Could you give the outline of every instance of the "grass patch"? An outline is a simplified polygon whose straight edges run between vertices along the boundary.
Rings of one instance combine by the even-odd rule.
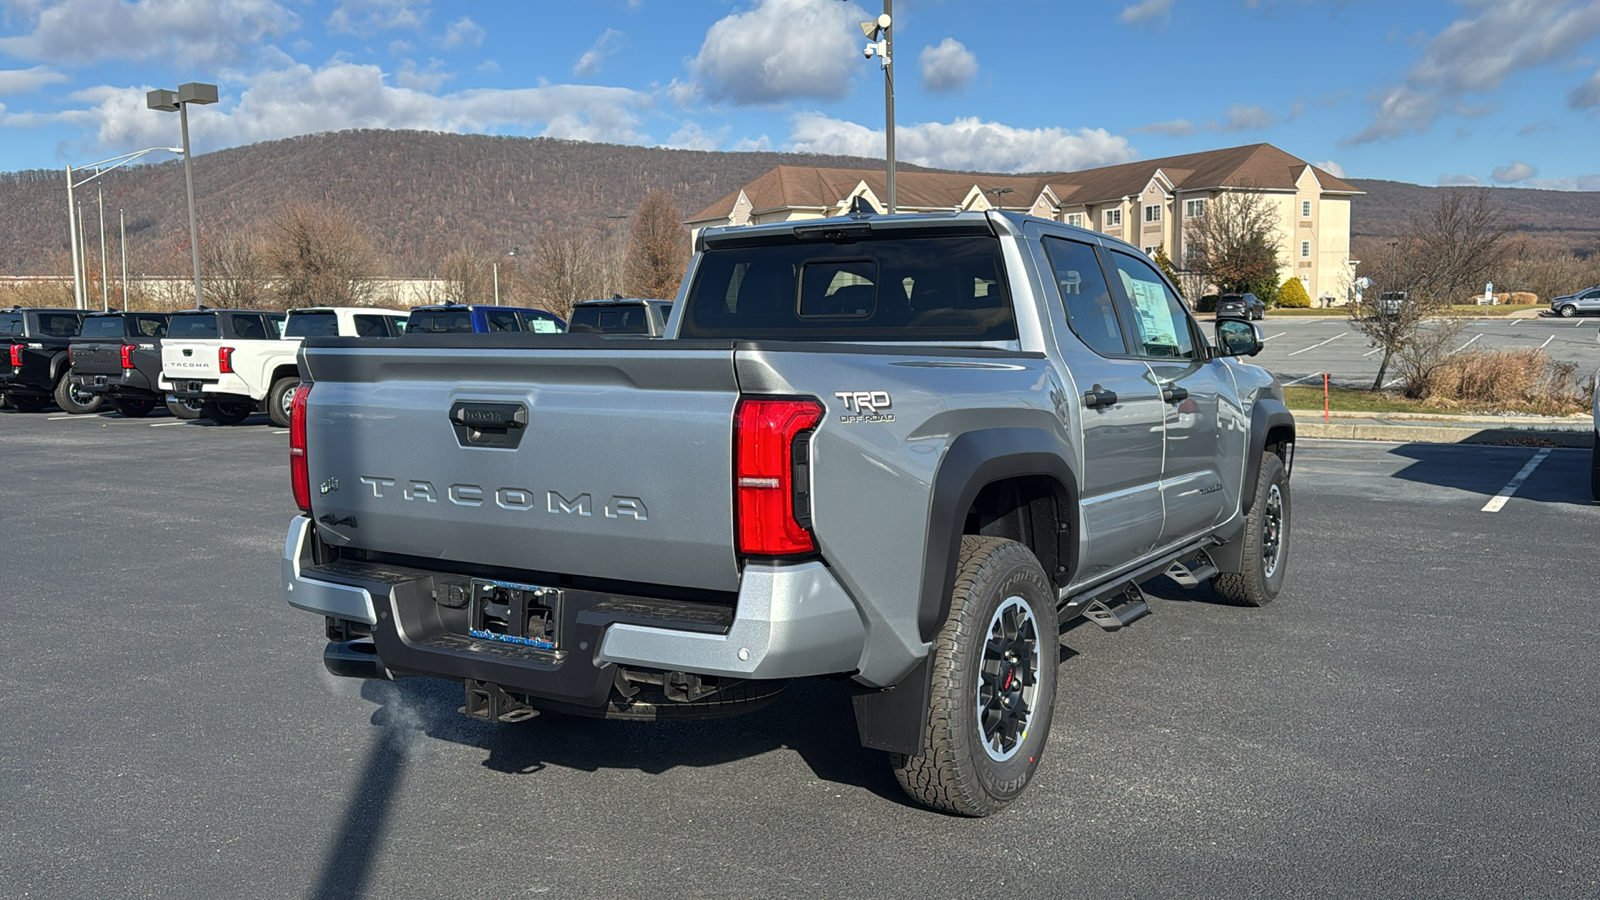
[[[1452,408],[1435,401],[1413,400],[1396,393],[1332,386],[1329,391],[1329,404],[1333,412],[1417,413],[1426,414],[1461,414],[1468,411],[1458,408]],[[1323,387],[1319,385],[1299,385],[1284,387],[1285,403],[1290,409],[1319,410],[1323,408]]]

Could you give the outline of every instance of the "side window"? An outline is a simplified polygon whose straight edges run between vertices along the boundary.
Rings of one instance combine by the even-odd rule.
[[[1140,342],[1139,355],[1165,359],[1198,359],[1204,356],[1197,351],[1182,303],[1153,267],[1129,254],[1113,251],[1111,255],[1132,313],[1134,328]]]
[[[285,325],[286,317],[282,315],[274,316],[270,315],[265,317],[270,338],[273,339],[282,339]]]
[[[383,337],[390,336],[382,316],[358,314],[353,317],[355,329],[358,337],[368,338],[373,337]]]
[[[260,316],[254,315],[235,314],[231,317],[233,329],[236,337],[240,339],[267,339],[267,335]]]
[[[1068,321],[1074,333],[1092,349],[1103,356],[1124,355],[1128,352],[1113,300],[1092,246],[1075,241],[1046,237],[1043,243],[1054,273]]]
[[[523,330],[519,324],[517,314],[510,310],[492,310],[487,313],[488,330],[492,333],[519,332]]]
[[[141,316],[136,318],[136,331],[139,336],[157,338],[165,337],[168,329],[168,319],[154,316]]]

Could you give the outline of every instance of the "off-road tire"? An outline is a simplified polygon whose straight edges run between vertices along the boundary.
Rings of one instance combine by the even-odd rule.
[[[152,399],[109,399],[108,402],[115,411],[125,418],[143,418],[155,409],[156,400]]]
[[[1577,313],[1576,307],[1572,305],[1565,305],[1559,308],[1558,312],[1561,317],[1568,318],[1575,317]]]
[[[1593,500],[1600,501],[1600,428],[1596,428],[1595,443],[1592,451],[1591,474],[1591,494]]]
[[[174,398],[170,398],[165,401],[166,408],[176,418],[187,420],[198,420],[204,414],[202,405],[191,401],[185,401]]]
[[[963,536],[948,617],[935,640],[929,661],[929,709],[917,755],[891,754],[891,765],[902,788],[915,800],[931,808],[978,818],[999,812],[1024,792],[1042,756],[1051,721],[1059,659],[1056,595],[1035,556],[1021,543],[993,537]],[[979,708],[983,703],[981,668],[992,654],[991,629],[1001,624],[1002,608],[1018,611],[1017,600],[1030,620],[1035,638],[1028,662],[1006,670],[1001,662],[990,673],[993,679],[1005,678],[1008,685],[1020,672],[1016,699],[1030,710],[1020,735],[1003,760],[993,757],[987,748]]]
[[[89,399],[84,400],[81,395],[74,391],[69,374],[63,373],[58,380],[54,390],[54,399],[57,406],[64,412],[75,415],[95,413],[102,407],[104,400],[102,395],[88,394]]]
[[[217,425],[236,425],[248,418],[254,411],[254,404],[247,401],[206,401],[202,406],[202,411],[204,415]]]
[[[1253,503],[1246,515],[1241,572],[1217,574],[1210,581],[1216,596],[1231,604],[1258,607],[1271,603],[1280,593],[1285,580],[1291,533],[1291,509],[1289,484],[1282,460],[1275,452],[1263,452]],[[1275,491],[1277,512],[1273,512]]]
[[[47,398],[31,395],[15,395],[7,394],[6,399],[11,408],[26,413],[37,412],[45,408],[48,402]]]
[[[274,382],[268,394],[267,410],[272,423],[279,428],[290,428],[291,411],[290,407],[295,392],[301,382],[297,376],[286,376]]]

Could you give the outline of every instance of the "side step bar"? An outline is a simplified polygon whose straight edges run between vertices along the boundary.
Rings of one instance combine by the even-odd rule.
[[[1183,587],[1192,589],[1217,574],[1219,570],[1207,552],[1201,550],[1192,559],[1175,561],[1164,571],[1164,575]]]
[[[1124,584],[1121,589],[1110,595],[1094,600],[1083,613],[1087,619],[1107,631],[1115,631],[1149,613],[1151,609],[1139,584],[1131,581]]]

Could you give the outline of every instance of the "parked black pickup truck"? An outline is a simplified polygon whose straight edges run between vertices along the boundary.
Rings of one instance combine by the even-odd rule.
[[[121,415],[132,418],[147,416],[168,395],[161,385],[160,341],[167,333],[172,314],[163,312],[109,312],[85,316],[79,337],[72,339],[70,349],[71,370],[69,376],[74,391],[103,397]]]
[[[84,311],[61,308],[13,308],[0,311],[0,339],[7,354],[5,365],[0,365],[0,392],[9,407],[25,412],[40,411],[53,400],[64,411],[75,414],[95,412],[102,404],[100,397],[75,391],[67,375],[70,365],[68,353],[71,339],[78,335],[85,315]]]

